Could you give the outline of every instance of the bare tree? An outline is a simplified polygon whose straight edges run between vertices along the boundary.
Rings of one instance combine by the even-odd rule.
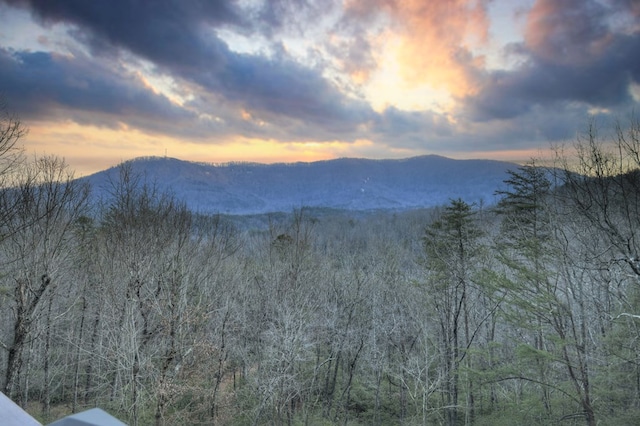
[[[25,160],[22,147],[18,145],[19,141],[27,134],[27,130],[19,119],[18,119],[10,113],[5,103],[0,98],[0,187],[6,187],[8,183],[10,184],[13,177]],[[9,212],[2,212],[3,216]]]
[[[225,282],[224,262],[238,249],[233,229],[227,227],[217,218],[198,217],[192,213],[173,194],[161,192],[125,164],[121,166],[119,178],[112,183],[111,194],[105,205],[99,226],[98,251],[104,272],[102,321],[108,365],[107,374],[113,403],[128,414],[132,424],[139,424],[152,410],[156,425],[174,422],[178,419],[209,422],[217,416],[218,391],[227,368],[229,329],[234,323],[231,313],[233,308],[231,288],[220,288]],[[174,408],[181,398],[189,398],[192,413]]]
[[[6,394],[12,395],[19,390],[25,346],[35,337],[30,335],[39,316],[43,314],[43,300],[47,299],[50,304],[65,269],[71,267],[68,251],[72,237],[71,228],[86,206],[88,188],[74,180],[64,161],[53,157],[46,157],[36,160],[23,170],[23,179],[17,186],[3,190],[1,201],[3,206],[12,206],[15,214],[3,224],[4,235],[9,235],[4,242],[6,259],[9,263],[9,276],[13,284],[13,339],[8,348],[8,357],[4,388]],[[50,337],[50,315],[46,315],[45,335]],[[23,388],[20,399],[22,403],[26,403],[26,394]],[[45,409],[48,409],[48,392],[45,388]]]
[[[616,333],[625,333],[634,341],[638,339],[637,320],[640,307],[637,302],[639,291],[637,284],[640,277],[640,120],[632,115],[627,124],[618,122],[612,135],[604,137],[593,120],[575,142],[573,156],[557,149],[557,159],[562,171],[556,174],[560,188],[558,198],[566,212],[573,214],[573,221],[567,227],[570,237],[564,233],[559,241],[563,242],[566,262],[564,271],[569,280],[565,302],[567,307],[572,309],[571,322],[566,323],[561,331],[568,334],[576,349],[565,356],[570,375],[575,384],[576,393],[582,402],[588,424],[596,424],[593,406],[593,377],[589,374],[593,369],[588,360],[593,358],[594,345],[589,337],[595,332],[605,338],[615,326]],[[640,377],[638,357],[625,355],[630,345],[611,346],[608,350],[620,355],[623,363],[636,377]],[[634,394],[640,394],[640,382],[635,381]],[[612,299],[619,300],[619,306],[613,307]]]
[[[557,161],[562,171],[558,178],[563,187],[563,195],[572,205],[574,209],[594,230],[598,230],[607,240],[609,244],[606,254],[610,263],[618,263],[626,265],[630,273],[640,277],[640,120],[633,116],[626,127],[618,123],[613,137],[609,138],[602,137],[595,122],[590,123],[585,134],[579,136],[575,144],[575,157],[565,154],[562,150],[557,150]]]

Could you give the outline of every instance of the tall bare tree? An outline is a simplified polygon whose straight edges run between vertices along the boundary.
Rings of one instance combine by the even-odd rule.
[[[21,403],[26,403],[26,393],[24,389],[19,393],[25,346],[36,336],[31,336],[34,324],[43,313],[43,301],[53,299],[60,280],[64,278],[64,271],[71,268],[70,250],[73,224],[84,213],[89,189],[84,185],[74,180],[64,161],[53,157],[45,157],[36,160],[23,169],[21,180],[14,187],[3,190],[0,202],[14,209],[14,215],[3,223],[3,233],[8,236],[4,241],[6,261],[10,262],[6,278],[11,280],[13,291],[13,341],[8,347],[8,356],[4,390],[8,395],[19,394]],[[50,337],[50,315],[46,316],[45,335]],[[45,388],[45,407],[48,407],[48,392]]]

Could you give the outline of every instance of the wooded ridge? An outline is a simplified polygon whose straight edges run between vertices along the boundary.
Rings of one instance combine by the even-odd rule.
[[[160,191],[171,191],[193,211],[208,214],[258,214],[274,212],[288,212],[304,206],[360,211],[375,210],[403,210],[430,207],[445,204],[452,198],[461,198],[467,202],[491,204],[496,200],[495,191],[503,185],[507,170],[517,166],[512,163],[489,160],[456,160],[432,155],[396,160],[374,160],[347,158],[307,163],[262,164],[249,163],[203,164],[162,157],[145,157],[127,162],[133,172],[144,177],[147,182],[155,184]],[[118,179],[118,166],[81,179],[90,182],[96,198],[108,194],[111,182]]]

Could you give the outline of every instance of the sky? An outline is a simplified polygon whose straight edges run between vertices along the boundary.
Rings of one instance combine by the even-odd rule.
[[[21,141],[29,154],[62,156],[77,175],[86,175],[138,156],[163,156],[210,163],[245,161],[266,163],[312,161],[344,157],[383,159],[433,154],[456,158],[482,158],[524,162],[557,144],[572,140],[593,119],[603,123],[625,119],[640,109],[640,3],[636,0],[79,0],[0,0],[0,101],[30,131]]]

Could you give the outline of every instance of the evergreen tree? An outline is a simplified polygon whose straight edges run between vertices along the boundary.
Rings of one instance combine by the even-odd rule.
[[[460,199],[453,200],[445,209],[440,218],[432,223],[426,230],[423,242],[426,255],[426,265],[429,271],[433,306],[439,326],[441,359],[441,374],[444,380],[443,399],[442,403],[445,408],[446,424],[456,425],[458,421],[460,386],[460,372],[463,361],[470,365],[469,349],[475,336],[473,318],[470,312],[474,259],[479,253],[478,247],[481,231],[474,221],[474,212],[469,204]],[[467,379],[467,407],[466,413],[472,420],[474,413],[473,383]]]
[[[592,401],[589,375],[585,304],[585,276],[581,267],[572,257],[580,258],[571,246],[567,232],[556,213],[556,206],[551,197],[551,184],[546,170],[531,163],[509,172],[510,177],[505,181],[510,188],[499,193],[504,196],[498,205],[498,211],[502,218],[502,231],[498,240],[497,250],[506,268],[506,287],[511,309],[506,311],[506,318],[520,330],[520,336],[525,336],[525,344],[520,344],[517,351],[519,359],[524,362],[517,366],[521,369],[516,376],[522,379],[539,383],[542,401],[548,420],[553,414],[551,389],[558,390],[564,381],[574,387],[574,392],[560,391],[581,407],[587,425],[595,425],[595,416]],[[533,372],[526,367],[532,363],[534,367]]]

